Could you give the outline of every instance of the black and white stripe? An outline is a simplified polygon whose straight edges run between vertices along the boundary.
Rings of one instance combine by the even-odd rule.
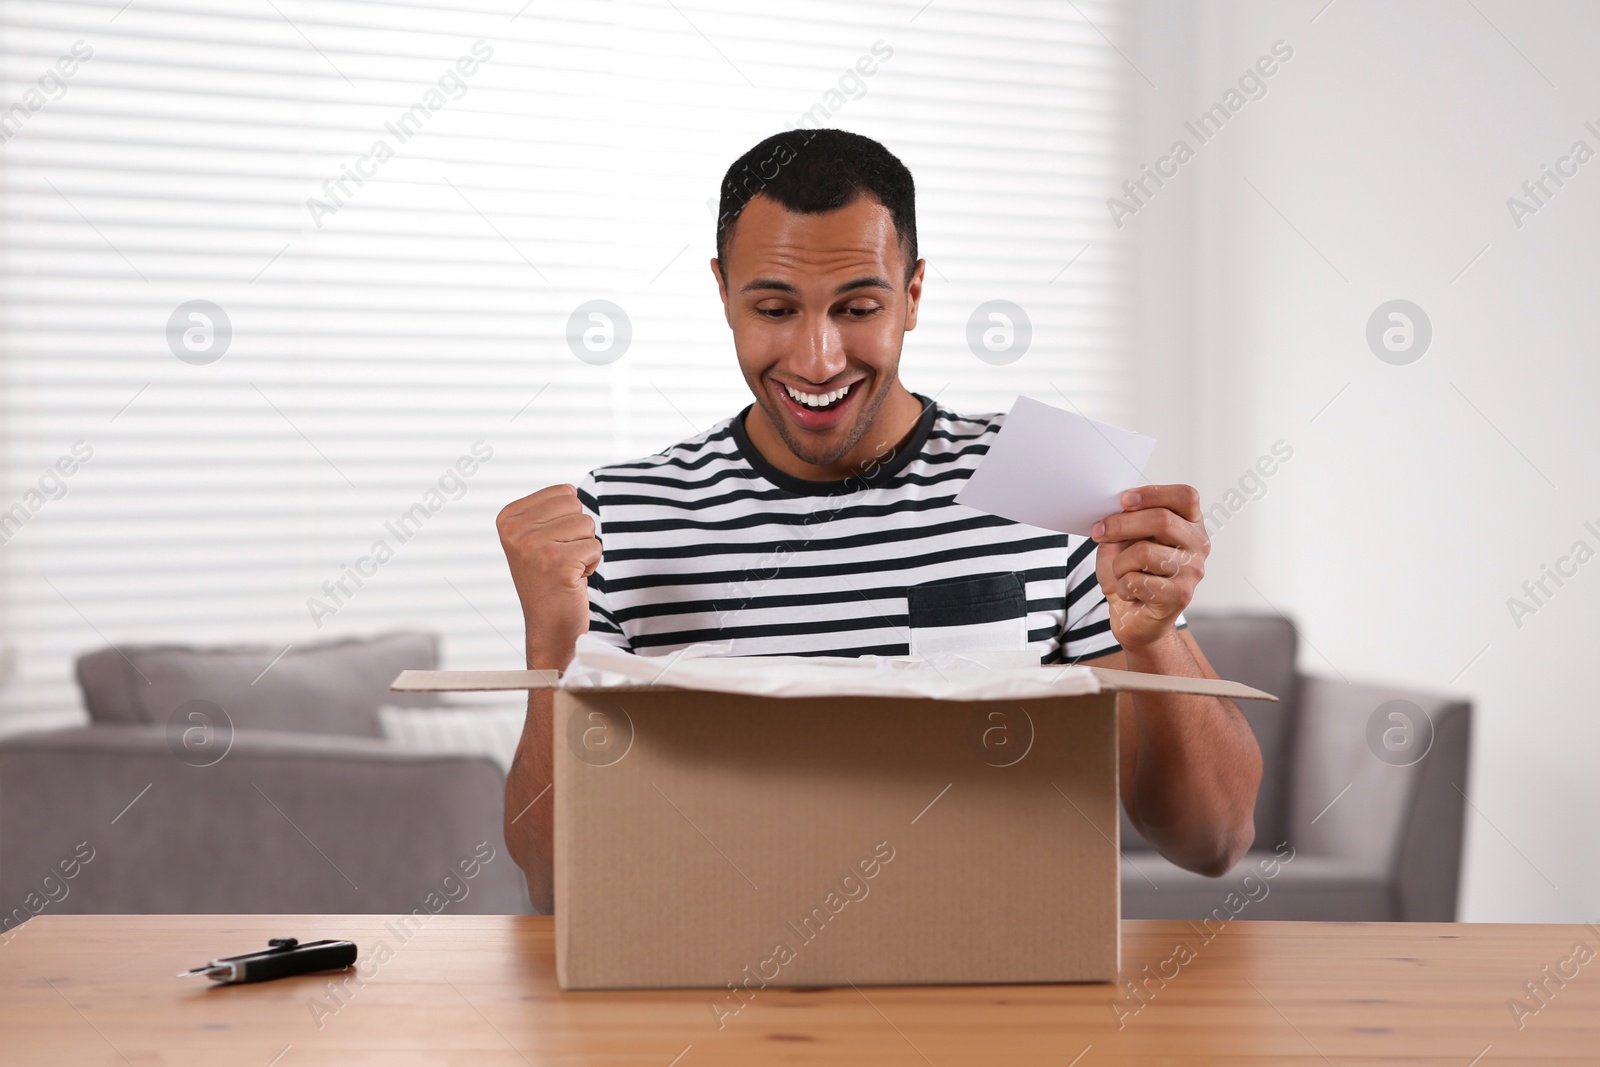
[[[598,467],[579,485],[579,500],[598,525],[603,561],[590,580],[591,633],[639,654],[661,656],[698,642],[729,642],[728,655],[856,655],[1008,648],[1034,650],[1046,664],[1092,658],[1120,648],[1110,630],[1107,604],[1095,578],[1095,544],[1088,539],[1023,525],[954,503],[952,499],[984,456],[1005,418],[1002,413],[963,418],[922,397],[924,412],[908,445],[873,469],[839,482],[811,482],[783,474],[762,458],[743,432],[743,413],[647,459]]]

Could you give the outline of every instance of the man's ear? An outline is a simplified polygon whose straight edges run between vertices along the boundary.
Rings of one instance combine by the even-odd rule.
[[[718,258],[714,257],[710,260],[710,267],[716,281],[720,298],[724,308],[724,316],[731,329],[731,319],[728,304],[728,296],[725,278]]]
[[[913,330],[916,326],[926,265],[926,259],[918,259],[907,288],[908,301],[904,329],[908,331]]]

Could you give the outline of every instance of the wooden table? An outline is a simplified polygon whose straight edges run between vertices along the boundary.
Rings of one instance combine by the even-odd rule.
[[[1600,1063],[1600,933],[1581,926],[1233,922],[1207,942],[1199,929],[1183,922],[1125,921],[1123,981],[1149,980],[1139,1000],[1125,986],[855,987],[762,991],[718,1030],[710,991],[562,993],[555,984],[553,927],[547,917],[435,915],[402,941],[384,916],[44,916],[0,937],[0,1064],[298,1067],[311,1064],[627,1064],[686,1067],[708,1064],[1044,1064],[1085,1067],[1113,1064],[1324,1065],[1394,1063],[1494,1067],[1515,1063]],[[256,950],[274,936],[354,938],[364,959],[344,993],[333,996],[326,974],[230,988],[173,975],[212,957]],[[371,963],[380,940],[393,951],[381,967]],[[1542,1002],[1528,998],[1528,982],[1546,982]],[[1507,1004],[1515,997],[1529,1010],[1518,1019]]]

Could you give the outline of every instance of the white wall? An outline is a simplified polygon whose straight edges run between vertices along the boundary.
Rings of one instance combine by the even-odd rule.
[[[1600,264],[1600,158],[1588,163],[1518,228],[1506,201],[1580,139],[1600,152],[1600,76],[1593,59],[1600,36],[1600,4],[1309,1],[1286,3],[1144,3],[1126,41],[1142,121],[1129,148],[1136,165],[1163,155],[1183,127],[1281,39],[1295,54],[1166,187],[1110,236],[1136,247],[1143,265],[1138,338],[1150,415],[1139,427],[1162,435],[1153,476],[1193,482],[1212,503],[1280,438],[1294,450],[1260,495],[1219,528],[1200,600],[1207,606],[1279,606],[1300,624],[1303,670],[1458,691],[1476,702],[1462,918],[1480,921],[1593,921],[1600,892],[1600,856],[1585,832],[1600,819],[1596,678],[1600,558],[1586,565],[1517,626],[1506,601],[1581,540],[1600,551],[1600,521],[1596,277]],[[1433,322],[1432,347],[1410,366],[1382,363],[1366,345],[1366,321],[1377,305],[1397,297],[1416,302]]]

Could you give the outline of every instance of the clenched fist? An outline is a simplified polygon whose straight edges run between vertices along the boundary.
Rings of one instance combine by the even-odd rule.
[[[593,520],[583,512],[573,485],[553,485],[509,504],[498,514],[496,525],[524,614],[528,664],[531,669],[565,669],[571,659],[577,637],[588,630],[589,609],[587,580],[600,563],[602,551]]]

